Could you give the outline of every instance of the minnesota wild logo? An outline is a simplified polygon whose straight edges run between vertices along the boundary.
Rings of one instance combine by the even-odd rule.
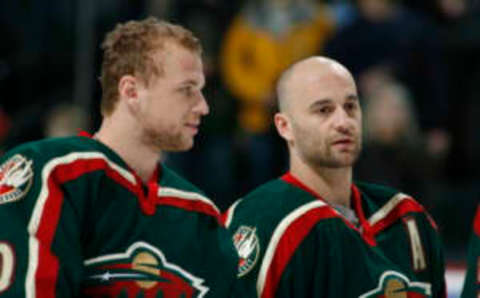
[[[240,226],[237,230],[233,236],[234,245],[237,251],[239,256],[238,273],[238,277],[244,276],[246,274],[254,267],[257,262],[259,254],[260,247],[258,238],[256,234],[256,228],[245,226]]]
[[[166,298],[202,298],[210,289],[203,284],[203,280],[186,271],[177,265],[168,262],[163,253],[155,247],[145,242],[136,242],[127,249],[125,253],[107,255],[88,260],[85,262],[87,274],[84,287],[84,295],[91,297],[126,297],[130,298],[149,297],[155,298],[159,297]]]
[[[416,298],[431,297],[431,286],[429,283],[417,282],[412,282],[405,276],[397,272],[393,271],[387,271],[382,274],[377,288],[362,295],[358,298]]]
[[[20,200],[28,191],[32,183],[33,172],[32,167],[32,161],[25,158],[24,156],[17,154],[9,159],[0,166],[0,204],[12,202]]]

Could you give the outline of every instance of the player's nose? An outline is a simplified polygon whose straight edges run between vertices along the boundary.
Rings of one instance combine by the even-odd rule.
[[[198,101],[194,109],[195,112],[203,116],[207,115],[209,113],[210,109],[208,104],[202,92],[200,92],[199,96]]]
[[[337,108],[334,113],[333,118],[333,124],[335,129],[342,132],[347,132],[351,130],[354,124],[354,119],[345,110],[341,108]]]

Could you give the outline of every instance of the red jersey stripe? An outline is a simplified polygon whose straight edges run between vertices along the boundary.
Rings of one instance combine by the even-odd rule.
[[[414,200],[412,198],[408,197],[396,203],[396,205],[387,213],[382,217],[375,221],[375,222],[371,227],[371,232],[375,235],[382,231],[407,214],[413,212],[424,212],[424,208],[420,204]]]
[[[480,237],[480,204],[477,208],[477,209],[474,221],[474,231],[476,235]]]
[[[118,183],[133,191],[138,187],[133,184],[129,181],[130,177],[117,171],[114,167],[119,167],[103,157],[103,154],[85,152],[83,153],[74,153],[54,159],[45,166],[42,174],[43,184],[38,198],[29,224],[30,238],[30,260],[26,283],[27,297],[56,297],[55,287],[58,276],[58,272],[59,264],[58,259],[51,250],[53,239],[58,225],[64,198],[60,186],[65,183],[93,171],[104,170],[106,174]]]
[[[312,209],[308,209],[303,212],[299,212],[298,216],[293,216],[292,221],[286,220],[292,215],[303,207],[308,207],[308,205],[304,205],[285,218],[277,227],[267,249],[260,273],[257,285],[257,289],[261,298],[273,298],[277,289],[281,277],[286,267],[297,248],[314,226],[317,223],[321,220],[338,216],[328,205],[318,206],[312,205]],[[273,243],[277,232],[279,233],[279,239],[276,245]],[[268,252],[270,249],[272,245],[273,256],[269,256]]]

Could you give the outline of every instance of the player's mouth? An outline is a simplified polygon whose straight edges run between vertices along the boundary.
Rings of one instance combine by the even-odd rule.
[[[193,134],[194,135],[198,133],[199,124],[201,123],[188,123],[185,125]]]
[[[333,145],[334,146],[342,148],[348,148],[354,145],[355,143],[353,138],[342,138],[337,140],[332,143]]]

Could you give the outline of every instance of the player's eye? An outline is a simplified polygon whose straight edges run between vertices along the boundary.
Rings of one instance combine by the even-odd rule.
[[[191,86],[185,86],[187,87],[182,87],[180,90],[180,92],[189,97],[193,95],[193,90]]]
[[[349,102],[344,105],[345,110],[348,112],[354,111],[358,108],[358,104],[357,103],[352,101],[353,102]]]
[[[323,106],[319,108],[318,111],[320,114],[325,115],[329,114],[333,112],[333,107],[331,106]]]

